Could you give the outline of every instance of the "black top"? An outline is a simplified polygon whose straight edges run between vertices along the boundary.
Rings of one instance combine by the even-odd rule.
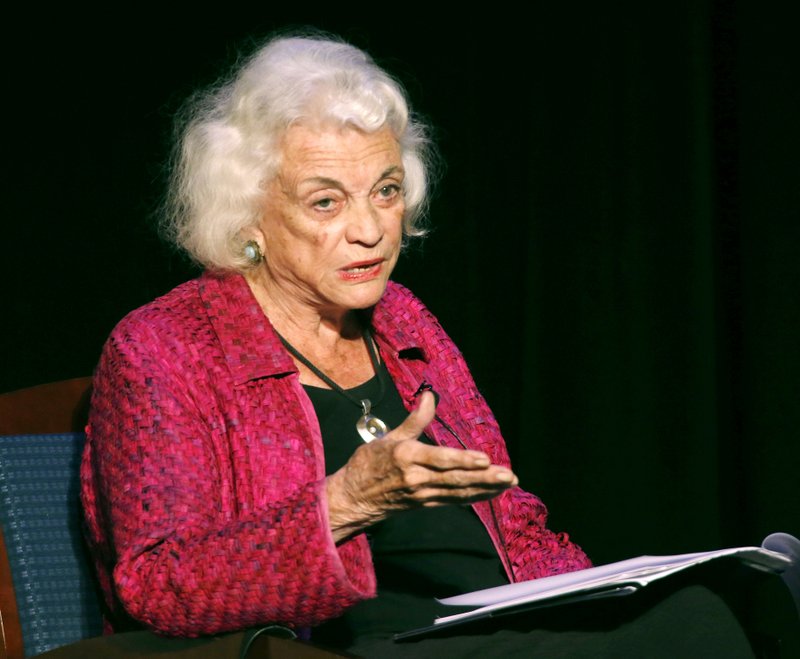
[[[456,611],[438,604],[434,599],[508,583],[502,564],[486,530],[470,506],[454,506],[413,509],[396,514],[368,530],[378,584],[378,598],[358,603],[342,617],[315,630],[314,637],[338,645],[348,645],[355,637],[399,631],[431,624],[435,616]],[[305,385],[319,420],[324,444],[326,473],[331,474],[343,466],[352,454],[363,442],[355,427],[362,410],[336,391]],[[382,362],[380,368],[385,387],[384,400],[378,400],[380,385],[377,377],[347,392],[358,399],[369,398],[372,402],[372,414],[383,420],[391,428],[398,427],[408,414],[385,366]],[[424,435],[420,440],[432,444]]]

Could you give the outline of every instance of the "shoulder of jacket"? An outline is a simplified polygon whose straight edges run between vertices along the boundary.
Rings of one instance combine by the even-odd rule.
[[[202,304],[198,291],[199,285],[196,279],[183,283],[161,296],[127,313],[117,324],[111,333],[111,337],[130,336],[140,336],[144,334],[153,334],[166,338],[172,335],[181,335],[192,331],[202,317]]]
[[[389,281],[383,296],[378,305],[390,312],[397,310],[406,309],[416,314],[423,315],[430,315],[429,311],[422,301],[405,286],[393,281]]]
[[[436,316],[428,309],[426,305],[407,288],[400,284],[390,281],[383,297],[377,306],[373,319],[376,323],[376,327],[383,329],[385,333],[403,335],[403,341],[410,339],[417,342],[420,347],[427,348],[435,347],[437,353],[442,350],[451,350],[455,347]]]

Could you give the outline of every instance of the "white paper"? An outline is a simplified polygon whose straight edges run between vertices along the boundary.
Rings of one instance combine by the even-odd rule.
[[[800,612],[800,541],[790,535],[781,533],[768,536],[761,547],[743,547],[669,556],[642,556],[574,572],[491,588],[439,600],[442,604],[449,605],[481,607],[471,611],[438,618],[434,621],[435,625],[481,617],[511,607],[542,601],[561,596],[588,594],[605,589],[611,591],[616,587],[628,585],[643,586],[689,567],[727,556],[734,556],[755,568],[787,575],[790,589]]]

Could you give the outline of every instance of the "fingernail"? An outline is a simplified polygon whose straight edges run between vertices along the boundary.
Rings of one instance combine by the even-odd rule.
[[[513,482],[516,478],[513,472],[507,471],[499,471],[497,474],[497,479],[503,482]]]

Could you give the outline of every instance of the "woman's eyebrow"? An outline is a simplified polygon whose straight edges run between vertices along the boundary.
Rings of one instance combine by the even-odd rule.
[[[317,176],[304,179],[300,182],[300,185],[316,184],[324,186],[344,189],[344,185],[341,181],[329,177]],[[402,166],[396,165],[392,165],[386,169],[376,178],[376,182],[393,175],[397,173],[404,173]]]
[[[397,165],[393,165],[385,170],[378,178],[377,180],[382,180],[380,179],[386,178],[396,173],[404,174],[404,170],[402,166]]]
[[[342,182],[328,177],[311,177],[301,181],[300,184],[318,184],[322,185],[326,187],[336,187],[340,188],[344,187]]]

